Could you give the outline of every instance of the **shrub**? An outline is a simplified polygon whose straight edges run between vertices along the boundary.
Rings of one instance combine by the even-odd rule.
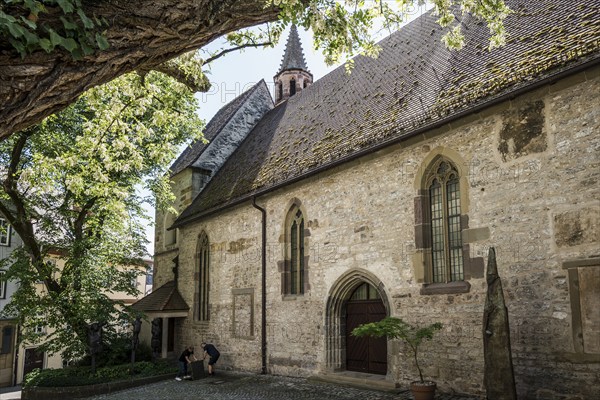
[[[104,338],[103,339],[103,351],[96,355],[96,367],[114,366],[128,363],[131,359],[131,338],[129,334],[115,334]],[[139,361],[152,361],[152,351],[149,345],[145,343],[140,343],[136,351],[136,363]],[[75,365],[84,366],[91,366],[91,356],[88,355],[75,362]]]
[[[46,369],[42,370],[36,369],[25,376],[23,383],[23,388],[32,387],[55,387],[82,386],[136,378],[174,373],[178,370],[170,361],[161,361],[154,363],[143,361],[135,364],[133,377],[130,371],[131,363],[107,367],[97,368],[96,373],[92,374],[90,366],[74,366],[61,369]]]

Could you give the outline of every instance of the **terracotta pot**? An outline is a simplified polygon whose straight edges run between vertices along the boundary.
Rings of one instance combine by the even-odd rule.
[[[436,382],[426,381],[424,382],[411,382],[410,389],[412,394],[415,400],[433,400],[435,396],[436,386]]]

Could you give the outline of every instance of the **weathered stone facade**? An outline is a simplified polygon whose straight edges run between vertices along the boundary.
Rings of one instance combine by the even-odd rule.
[[[483,260],[491,246],[495,248],[508,308],[515,376],[519,398],[558,399],[592,399],[600,390],[600,317],[597,306],[600,264],[598,235],[600,220],[599,158],[600,144],[600,86],[599,67],[592,68],[430,131],[258,197],[256,203],[267,210],[266,335],[269,373],[304,376],[343,368],[345,352],[339,332],[343,303],[352,290],[365,280],[378,289],[389,314],[420,324],[442,321],[444,330],[424,347],[421,361],[428,377],[435,380],[443,391],[484,394],[482,319],[486,290]],[[162,245],[160,235],[156,241],[163,254],[157,258],[156,287],[173,278],[168,261],[179,254],[179,290],[190,306],[194,303],[197,281],[197,238],[205,231],[210,243],[210,321],[195,321],[192,315],[176,323],[176,338],[181,345],[214,342],[223,354],[218,366],[258,372],[261,368],[261,213],[247,202],[180,227],[178,243],[172,247]],[[420,249],[416,233],[419,220],[417,203],[427,165],[440,154],[453,162],[459,171],[462,205],[461,218],[467,287],[461,292],[424,293],[426,253]],[[285,216],[293,202],[300,203],[304,212],[308,282],[304,295],[282,295],[281,267],[284,257]],[[415,370],[399,342],[388,343],[388,380],[405,383],[415,379]],[[180,206],[192,200],[184,193],[191,180],[174,184]]]

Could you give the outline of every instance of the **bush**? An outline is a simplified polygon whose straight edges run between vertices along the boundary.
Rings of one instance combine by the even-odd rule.
[[[96,355],[96,367],[115,366],[125,364],[131,361],[131,337],[127,334],[115,334],[104,338],[103,343],[103,351]],[[152,351],[149,345],[140,342],[136,351],[136,363],[139,361],[152,361]],[[91,356],[88,355],[74,362],[76,366],[91,366]]]
[[[143,361],[135,364],[133,377],[130,372],[131,363],[105,367],[97,368],[96,373],[92,374],[91,367],[85,366],[80,366],[68,367],[61,369],[47,369],[41,370],[37,369],[26,375],[23,382],[23,388],[34,387],[55,387],[82,386],[136,378],[160,375],[165,374],[174,373],[178,370],[170,361],[161,361],[154,363]]]

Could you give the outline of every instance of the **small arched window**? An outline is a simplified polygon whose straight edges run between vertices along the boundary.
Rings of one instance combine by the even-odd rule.
[[[291,79],[290,82],[290,96],[292,96],[296,94],[296,83],[295,79]]]
[[[283,97],[283,84],[284,83],[280,82],[278,84],[278,94],[277,101],[281,100]]]

